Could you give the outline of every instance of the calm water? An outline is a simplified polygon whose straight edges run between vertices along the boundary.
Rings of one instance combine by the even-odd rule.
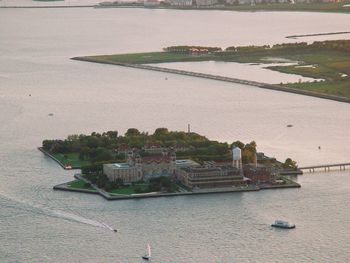
[[[184,62],[162,63],[157,64],[162,67],[193,71],[197,72],[204,73],[222,76],[233,77],[241,79],[250,80],[260,82],[273,84],[288,83],[293,83],[301,81],[306,82],[321,81],[321,79],[315,79],[301,76],[301,75],[292,74],[288,74],[270,70],[266,67],[279,66],[293,66],[297,65],[297,62],[285,63],[279,63],[257,64],[228,62],[210,61],[205,61],[201,62]]]
[[[285,35],[347,30],[349,16],[340,14],[292,13],[242,13],[228,12],[112,9],[104,10],[98,9],[12,10],[0,10],[0,194],[0,262],[139,262],[148,242],[153,248],[154,262],[346,262],[350,256],[349,204],[350,172],[322,173],[298,177],[303,188],[249,193],[169,198],[116,202],[108,202],[97,196],[52,191],[52,186],[72,179],[73,172],[64,171],[36,150],[44,138],[62,138],[69,134],[115,129],[123,133],[129,126],[152,132],[157,127],[163,126],[184,131],[190,122],[193,130],[214,139],[229,141],[257,141],[259,149],[280,159],[291,157],[302,165],[348,161],[350,131],[350,105],[326,100],[259,89],[253,87],[139,70],[71,61],[69,57],[80,55],[159,50],[165,46],[180,44],[215,45],[224,47],[234,45],[286,43]],[[297,227],[294,231],[281,231],[269,228],[269,224],[277,218],[284,218],[296,223]],[[106,224],[119,229],[117,235],[102,224]],[[293,124],[293,128],[287,128],[286,124]]]

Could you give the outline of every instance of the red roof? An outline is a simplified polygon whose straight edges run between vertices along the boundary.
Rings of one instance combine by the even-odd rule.
[[[159,163],[163,162],[167,162],[167,163],[171,162],[171,156],[164,156],[161,155],[157,156],[150,156],[142,157],[142,162],[146,163],[150,163],[154,162]]]

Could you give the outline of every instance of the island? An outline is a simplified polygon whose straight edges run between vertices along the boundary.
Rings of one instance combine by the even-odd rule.
[[[39,150],[57,162],[65,169],[82,169],[75,176],[76,180],[55,186],[55,190],[73,191],[86,193],[99,194],[108,200],[115,200],[140,198],[229,192],[258,191],[263,189],[290,188],[301,187],[287,176],[303,173],[297,168],[297,163],[288,157],[283,163],[258,151],[255,141],[245,144],[239,141],[235,141],[231,143],[210,140],[204,136],[190,131],[170,131],[166,128],[157,128],[153,134],[142,132],[135,128],[129,128],[124,135],[120,136],[117,131],[108,131],[101,134],[94,132],[89,135],[70,135],[64,140],[44,140]]]
[[[224,50],[220,47],[188,46],[178,46],[166,47],[163,51],[159,52],[137,53],[78,57],[71,58],[75,60],[116,65],[183,75],[251,85],[262,88],[294,93],[350,103],[350,89],[348,88],[350,84],[350,40],[331,40],[329,41],[316,41],[309,44],[305,42],[276,44],[272,46],[267,45],[261,46],[234,46],[228,47]],[[282,83],[273,85],[254,81],[181,70],[167,68],[158,63],[181,62],[195,62],[197,61],[215,61],[263,64],[271,63],[271,61],[280,63],[280,66],[267,67],[270,69],[281,72],[293,74],[297,74],[316,79],[312,82]],[[283,63],[289,63],[284,66]]]

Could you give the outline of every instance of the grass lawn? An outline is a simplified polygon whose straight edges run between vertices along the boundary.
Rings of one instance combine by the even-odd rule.
[[[205,56],[191,56],[187,54],[180,54],[168,52],[149,52],[147,53],[142,53],[120,54],[109,55],[97,56],[92,56],[88,58],[90,58],[102,61],[109,61],[126,63],[135,64],[140,64],[161,63],[171,62],[194,61],[206,61],[214,57],[209,55]]]
[[[71,188],[80,189],[89,190],[93,190],[95,189],[90,186],[87,186],[85,182],[81,180],[77,180],[73,181],[66,184]]]
[[[148,185],[149,184],[140,184],[136,185],[132,185],[119,188],[118,189],[110,190],[109,193],[113,195],[124,195],[139,194],[134,190],[139,187],[143,190],[143,191],[147,189]]]
[[[88,165],[89,163],[88,161],[79,159],[79,153],[70,153],[64,154],[58,153],[60,154],[51,154],[65,166],[69,165],[73,167],[72,168],[78,169],[85,165]]]

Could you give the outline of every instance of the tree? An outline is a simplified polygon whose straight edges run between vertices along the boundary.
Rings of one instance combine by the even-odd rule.
[[[52,140],[44,140],[42,144],[42,147],[45,149],[43,150],[50,151],[51,148],[54,143],[54,141]]]
[[[157,128],[154,133],[153,135],[157,137],[159,136],[168,134],[169,132],[167,128]]]
[[[134,128],[129,128],[125,134],[125,136],[129,137],[132,136],[136,136],[140,135],[140,133],[138,129]]]
[[[85,146],[81,148],[80,152],[79,157],[81,160],[88,159],[90,156],[91,149],[87,146]]]
[[[117,139],[118,135],[118,131],[107,131],[105,134],[106,136],[112,139]]]
[[[113,158],[111,151],[105,148],[100,147],[96,149],[91,151],[92,159],[93,162],[97,162],[108,161],[112,160]]]
[[[243,143],[239,141],[236,141],[231,144],[231,148],[237,147],[241,149],[241,150],[244,149],[244,143]]]
[[[294,162],[291,158],[287,158],[282,166],[283,168],[292,169],[297,169],[297,164],[295,160]]]

